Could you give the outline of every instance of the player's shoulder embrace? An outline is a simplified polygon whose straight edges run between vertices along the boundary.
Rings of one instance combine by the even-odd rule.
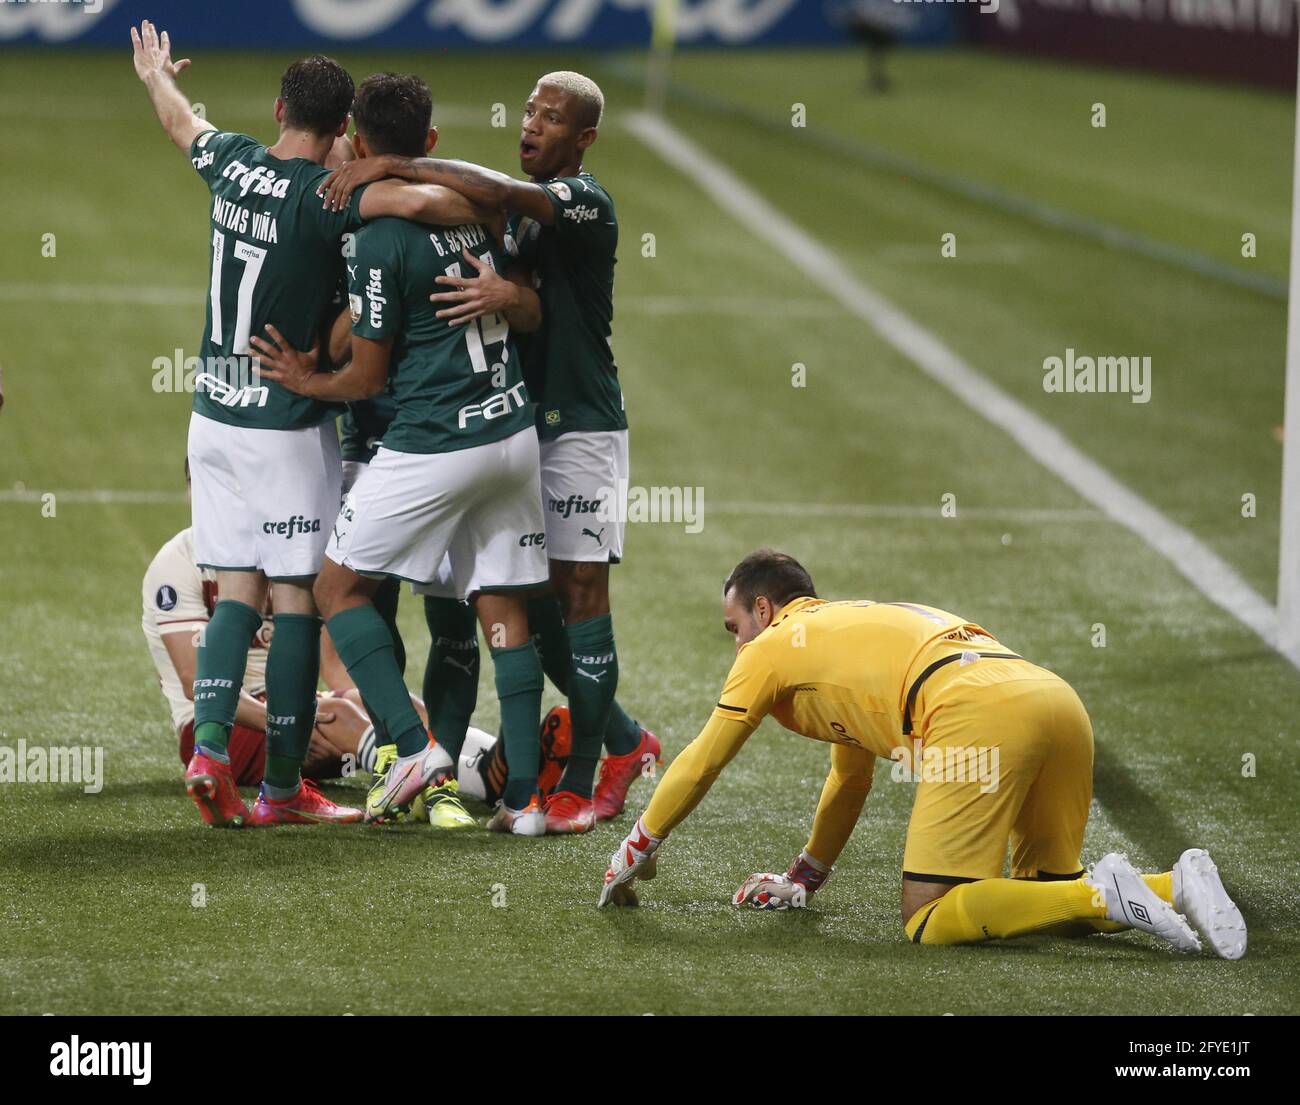
[[[562,220],[580,225],[615,226],[614,204],[612,198],[600,183],[587,172],[575,177],[558,178],[548,182],[544,186],[558,200],[559,216]]]

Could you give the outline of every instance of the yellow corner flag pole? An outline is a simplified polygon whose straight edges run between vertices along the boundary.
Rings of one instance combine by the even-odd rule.
[[[661,115],[666,104],[672,59],[676,38],[676,20],[678,0],[655,0],[651,21],[651,49],[648,61],[644,101],[645,111],[657,115]]]

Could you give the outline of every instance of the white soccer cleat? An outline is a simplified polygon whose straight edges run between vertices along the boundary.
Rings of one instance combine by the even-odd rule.
[[[1202,950],[1199,939],[1184,917],[1150,888],[1124,854],[1110,853],[1093,865],[1083,881],[1103,893],[1109,920],[1148,932],[1167,941],[1178,951],[1192,953]]]
[[[521,810],[513,810],[500,800],[487,826],[490,831],[507,833],[528,837],[540,837],[546,834],[545,814],[534,794],[528,806]]]
[[[431,743],[419,752],[408,757],[397,757],[377,776],[367,796],[366,817],[368,821],[385,820],[399,810],[409,806],[431,783],[440,781],[451,774],[453,764],[446,750],[439,745]]]
[[[1189,849],[1182,854],[1173,869],[1172,881],[1175,908],[1185,915],[1220,958],[1239,960],[1245,953],[1247,945],[1247,928],[1241,912],[1224,888],[1216,866],[1205,849]]]

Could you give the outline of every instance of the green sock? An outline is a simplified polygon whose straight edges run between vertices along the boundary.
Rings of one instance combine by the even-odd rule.
[[[263,616],[249,605],[233,600],[222,600],[217,603],[211,619],[202,634],[202,643],[197,652],[197,664],[193,690],[195,709],[195,744],[219,759],[228,762],[227,748],[245,672],[250,642],[261,628]]]
[[[639,746],[641,739],[641,726],[625,712],[615,699],[611,703],[604,735],[604,747],[611,755],[618,756],[629,754]]]
[[[275,613],[274,630],[266,666],[267,706],[266,752],[264,780],[273,798],[296,790],[300,783],[300,767],[307,753],[316,713],[316,691],[319,678],[321,619],[315,615]]]
[[[540,597],[528,600],[529,627],[545,673],[560,693],[567,696],[569,671],[569,644],[561,611],[555,593],[549,592]]]
[[[570,671],[570,646],[558,601],[554,593],[549,593],[528,602],[530,628],[546,674],[556,688],[567,697]],[[613,755],[624,755],[633,751],[641,740],[641,729],[639,724],[629,717],[615,699],[610,704],[604,735],[604,747]]]
[[[391,633],[372,604],[366,603],[335,614],[326,624],[336,649],[361,693],[376,731],[376,744],[396,743],[399,756],[415,755],[427,745],[427,733],[412,703],[396,661]]]
[[[557,789],[571,792],[585,798],[591,797],[595,773],[617,684],[618,668],[611,619],[609,614],[567,626],[570,654],[569,700],[572,729],[572,750]]]
[[[431,728],[438,743],[445,748],[454,761],[458,759],[477,700],[480,659],[477,621],[473,608],[454,599],[424,596],[425,616],[431,640],[423,685],[423,693]]]
[[[395,577],[388,577],[382,582],[372,598],[375,608],[389,629],[393,642],[394,653],[399,671],[404,675],[406,664],[406,651],[397,621],[397,611],[401,590],[401,580]]]
[[[533,642],[529,641],[518,647],[491,650],[495,671],[495,683],[501,711],[501,735],[508,767],[508,774],[502,797],[506,805],[513,809],[523,809],[536,793],[540,754],[540,739],[539,735],[542,691],[544,682],[542,663]]]

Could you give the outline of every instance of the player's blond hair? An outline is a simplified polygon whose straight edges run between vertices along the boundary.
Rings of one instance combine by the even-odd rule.
[[[556,88],[574,96],[583,106],[584,126],[598,127],[603,119],[604,101],[603,93],[595,81],[579,73],[572,71],[554,71],[544,75],[536,82],[538,86],[544,85]]]

